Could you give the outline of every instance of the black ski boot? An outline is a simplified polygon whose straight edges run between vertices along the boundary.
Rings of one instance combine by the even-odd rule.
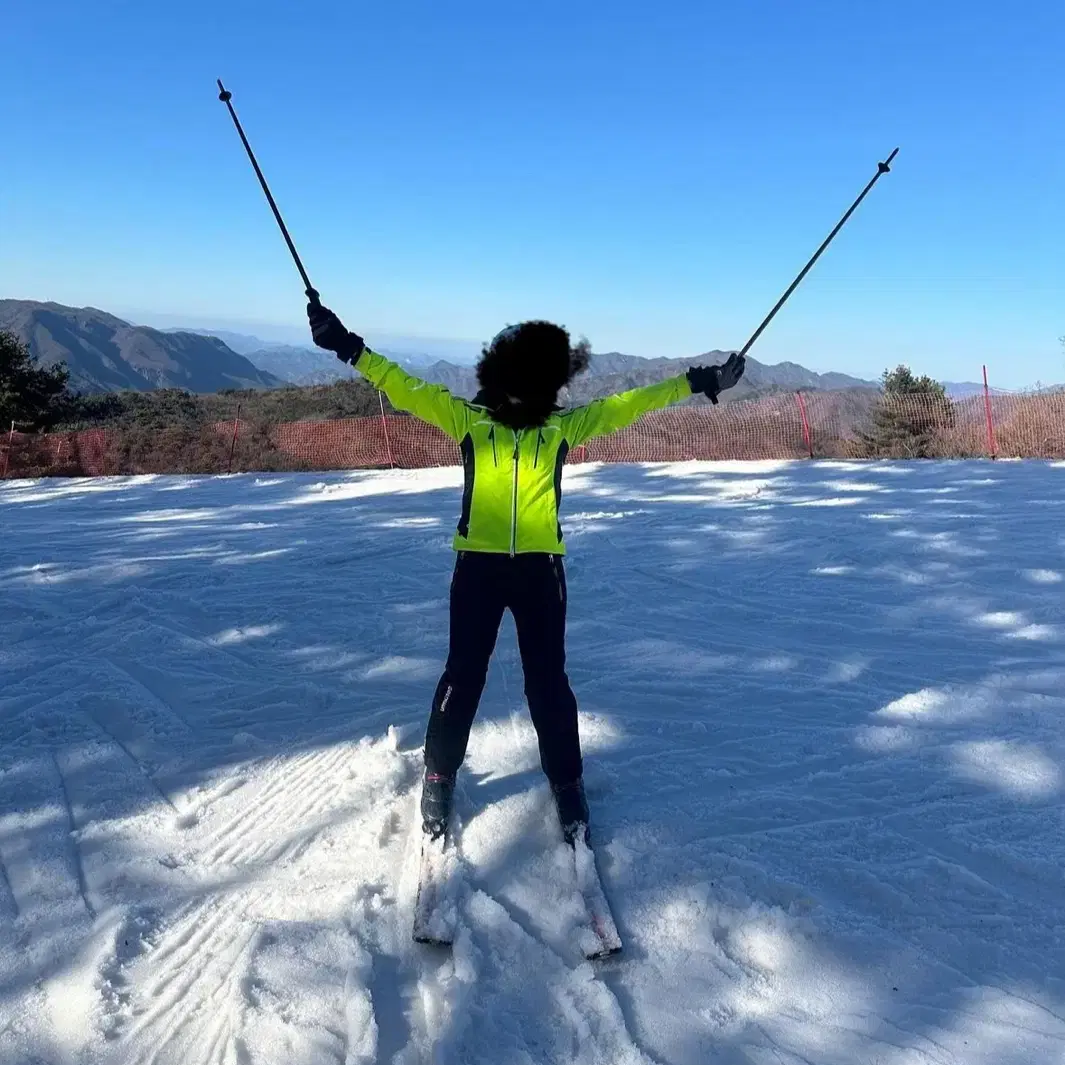
[[[589,842],[590,836],[588,825],[589,821],[589,811],[582,778],[562,786],[551,785],[565,842],[572,847],[576,839],[581,838],[585,843]]]
[[[424,775],[421,802],[421,811],[423,823],[423,832],[435,840],[446,834],[455,780],[439,774],[433,774],[426,771]]]

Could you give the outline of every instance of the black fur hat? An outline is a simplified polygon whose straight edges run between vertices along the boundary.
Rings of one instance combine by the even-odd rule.
[[[525,429],[542,425],[557,407],[558,392],[589,365],[590,345],[585,339],[573,346],[567,329],[547,321],[533,320],[506,327],[483,350],[477,369],[480,390],[474,402],[487,408],[494,419],[514,429]]]

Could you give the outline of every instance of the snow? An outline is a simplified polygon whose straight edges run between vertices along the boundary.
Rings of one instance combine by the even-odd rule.
[[[1065,463],[856,464],[819,462],[570,467],[566,473],[571,675],[579,700],[598,861],[626,951],[593,965],[579,957],[577,887],[538,764],[512,624],[506,621],[457,795],[461,832],[458,938],[451,953],[411,942],[421,741],[429,702],[446,651],[450,540],[460,498],[459,470],[8,482],[0,488],[0,1064],[523,1063],[1006,1065],[1065,1061],[1065,599]]]

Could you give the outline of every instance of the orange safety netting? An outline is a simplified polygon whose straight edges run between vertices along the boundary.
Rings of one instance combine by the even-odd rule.
[[[689,404],[648,415],[628,428],[572,452],[569,462],[645,462],[734,459],[863,458],[958,458],[983,456],[1065,458],[1065,393],[978,396],[952,401],[930,395],[880,396],[866,392],[820,392],[805,394],[778,394],[758,400],[713,406]],[[15,477],[64,475],[87,476],[145,473],[207,473],[441,466],[460,463],[459,448],[440,431],[411,417],[394,414],[380,417],[281,423],[224,422],[201,426],[177,426],[33,434],[9,433],[0,438],[0,476]]]

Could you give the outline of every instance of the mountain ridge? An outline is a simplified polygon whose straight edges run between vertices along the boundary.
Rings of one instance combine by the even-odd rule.
[[[682,372],[692,365],[724,362],[730,352],[716,349],[695,356],[677,359],[641,357],[614,351],[592,354],[588,371],[572,382],[567,395],[568,402],[585,402],[609,393],[648,384]],[[320,349],[266,342],[259,349],[254,346],[255,336],[237,335],[247,358],[261,368],[296,385],[315,385],[351,378],[353,370]],[[732,401],[767,391],[788,389],[839,390],[877,388],[876,382],[834,372],[820,374],[793,362],[765,364],[749,357],[747,373],[737,388],[723,398]],[[420,357],[374,348],[432,383],[443,385],[456,395],[469,399],[477,393],[476,368],[426,356]]]
[[[170,333],[132,323],[95,307],[74,308],[50,301],[0,299],[0,328],[13,332],[44,367],[65,363],[70,374],[70,390],[85,394],[126,390],[151,391],[163,388],[179,388],[200,394],[228,389],[280,387],[285,381],[261,369],[215,337],[189,331]]]
[[[160,329],[134,324],[107,311],[90,306],[77,308],[50,301],[0,299],[0,329],[11,329],[46,366],[65,361],[70,371],[72,390],[83,393],[176,388],[202,393],[235,389],[315,386],[360,378],[354,369],[319,348],[267,341],[251,334],[205,329]],[[715,349],[687,358],[647,358],[611,351],[592,354],[588,370],[573,381],[561,398],[568,404],[584,403],[611,393],[645,385],[685,371],[691,365],[723,362],[729,352]],[[738,386],[721,397],[728,403],[782,390],[838,391],[878,389],[880,383],[836,372],[818,373],[791,361],[767,365],[749,356],[747,371]],[[374,346],[408,370],[467,399],[478,391],[475,366]],[[945,383],[949,396],[960,398],[982,392],[983,385],[971,382]]]

